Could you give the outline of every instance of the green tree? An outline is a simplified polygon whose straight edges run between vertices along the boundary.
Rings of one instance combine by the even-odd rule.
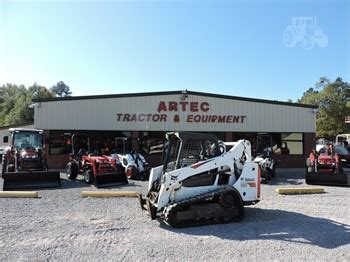
[[[64,81],[59,81],[57,84],[50,88],[51,93],[55,95],[55,96],[62,97],[67,97],[71,95],[73,93],[70,91],[70,87],[63,82]]]
[[[317,137],[324,137],[332,140],[338,133],[350,133],[350,126],[344,122],[345,116],[350,115],[350,83],[344,82],[341,78],[337,78],[333,83],[323,76],[316,84],[315,88],[311,88],[306,91],[298,102],[305,104],[309,104],[318,106],[318,111],[316,121],[317,129],[316,127]]]
[[[33,98],[49,98],[54,96],[46,87],[38,85],[39,84],[35,83],[27,89],[22,85],[7,84],[0,87],[0,126],[12,125],[15,124],[31,122],[34,120],[34,110],[28,106],[30,106]]]

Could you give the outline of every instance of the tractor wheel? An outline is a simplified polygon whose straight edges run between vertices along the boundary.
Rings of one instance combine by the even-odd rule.
[[[13,164],[8,164],[7,167],[7,172],[15,172],[15,165]]]
[[[285,46],[289,47],[293,47],[295,46],[297,42],[297,38],[295,32],[292,27],[288,27],[285,31],[283,35],[283,39]]]
[[[66,172],[67,178],[71,180],[75,180],[78,174],[78,167],[76,163],[72,162],[71,162],[67,164],[66,168]]]
[[[315,40],[313,36],[307,35],[306,34],[303,38],[302,43],[303,48],[308,51],[312,49],[313,48],[315,44]]]
[[[2,175],[6,172],[6,168],[7,164],[6,160],[4,158],[2,165]]]
[[[132,180],[135,179],[136,179],[136,177],[137,173],[135,168],[134,167],[130,167],[128,168],[127,169],[126,174],[127,178]]]
[[[337,168],[337,173],[343,173],[344,171],[342,166],[341,165],[340,163]]]
[[[272,170],[270,170],[271,173],[271,177],[274,178],[276,177],[276,169],[275,165],[274,165]]]
[[[305,170],[309,173],[311,173],[315,171],[314,165],[313,164],[310,158],[307,158],[306,163],[306,169],[308,170]]]
[[[272,179],[272,170],[268,169],[266,170],[267,174],[267,180],[269,183]]]
[[[92,184],[94,180],[94,174],[92,170],[90,169],[89,169],[85,171],[84,174],[84,181],[88,184]]]

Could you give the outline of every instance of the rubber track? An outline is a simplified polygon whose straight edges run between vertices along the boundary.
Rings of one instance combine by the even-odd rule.
[[[213,191],[203,194],[197,196],[192,198],[186,199],[168,206],[166,208],[164,216],[164,222],[171,226],[179,228],[183,227],[187,227],[200,226],[214,224],[234,222],[238,222],[242,220],[244,216],[244,208],[243,204],[237,207],[241,213],[235,217],[234,216],[228,221],[221,220],[222,222],[212,219],[200,219],[200,221],[187,221],[180,224],[175,224],[169,221],[169,216],[171,212],[175,212],[180,209],[184,206],[194,204],[199,204],[209,198],[214,197],[221,197],[225,193],[230,192],[234,192],[236,195],[236,192],[233,187],[229,186],[225,186]]]

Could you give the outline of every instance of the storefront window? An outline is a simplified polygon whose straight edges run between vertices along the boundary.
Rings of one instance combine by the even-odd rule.
[[[302,155],[303,153],[303,134],[301,133],[282,133],[281,135],[281,139],[282,145],[285,144],[285,145],[289,150],[289,154],[294,155]]]
[[[273,154],[278,155],[299,155],[303,154],[303,133],[232,133],[232,140],[236,141],[240,139],[246,139],[250,141],[252,145],[252,153],[254,157],[258,154],[262,153],[267,147],[271,147]]]
[[[143,154],[147,154],[152,155],[156,154],[161,155],[163,151],[163,147],[165,140],[165,134],[168,132],[158,132],[152,131],[150,132],[140,132],[139,147],[140,152]]]
[[[111,131],[50,131],[49,138],[49,155],[65,155],[73,152],[72,139],[72,135],[75,134],[78,136],[86,136],[85,142],[88,138],[89,143],[86,142],[86,145],[79,145],[79,147],[83,147],[87,149],[91,152],[99,154],[109,154],[113,152],[118,152],[123,149],[117,147],[118,143],[116,139],[118,137],[125,137],[127,138],[125,147],[127,151],[131,149],[131,132]]]

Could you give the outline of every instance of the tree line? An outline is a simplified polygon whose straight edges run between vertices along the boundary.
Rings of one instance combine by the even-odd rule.
[[[316,137],[321,138],[334,139],[337,134],[344,133],[350,133],[350,124],[345,124],[345,117],[350,115],[350,84],[344,81],[339,77],[333,82],[324,77],[321,77],[314,87],[308,89],[298,101],[298,103],[314,105],[318,107],[316,115]]]
[[[317,132],[316,136],[325,138],[332,139],[339,133],[350,133],[350,124],[346,124],[344,120],[346,116],[350,116],[350,84],[342,80],[342,78],[338,78],[333,82],[323,76],[314,86],[305,91],[301,98],[296,101],[298,103],[314,105],[318,107],[317,111],[316,120]],[[69,87],[61,81],[49,89],[36,83],[27,88],[23,85],[7,84],[0,87],[0,126],[4,126],[32,122],[34,118],[34,110],[29,107],[33,99],[59,97],[66,97],[72,94]],[[288,102],[292,102],[290,99]]]
[[[55,85],[48,89],[44,86],[35,83],[27,88],[23,85],[9,84],[3,85],[0,89],[0,126],[5,126],[25,123],[29,123],[34,121],[34,109],[29,107],[32,103],[32,99],[46,98],[61,97],[66,97],[72,94],[69,87],[64,82],[60,81]]]

